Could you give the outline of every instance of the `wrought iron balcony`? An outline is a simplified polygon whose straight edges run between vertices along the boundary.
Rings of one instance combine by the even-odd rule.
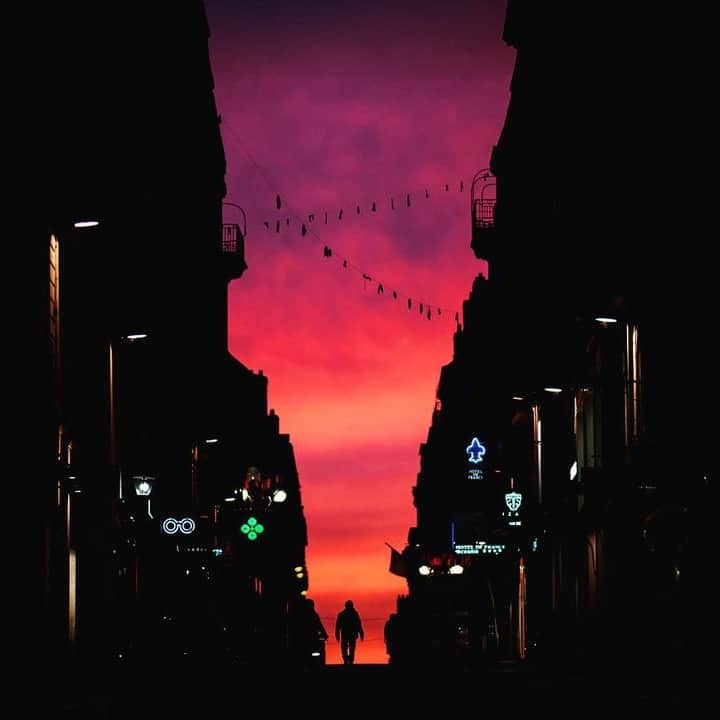
[[[496,235],[495,220],[495,177],[489,169],[485,169],[478,172],[473,179],[471,191],[471,211],[472,233],[471,246],[477,258],[487,260],[491,258]]]
[[[224,223],[222,226],[221,249],[223,260],[223,266],[225,274],[228,280],[240,278],[247,268],[244,255],[244,235],[240,228],[239,224],[232,224]]]

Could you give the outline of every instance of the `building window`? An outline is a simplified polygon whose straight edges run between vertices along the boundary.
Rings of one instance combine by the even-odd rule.
[[[627,324],[626,330],[624,358],[625,402],[625,441],[626,447],[636,446],[640,440],[643,422],[641,409],[642,397],[642,374],[639,335],[637,325]]]
[[[575,397],[575,420],[578,473],[578,479],[582,479],[582,468],[600,468],[602,463],[602,424],[601,419],[602,408],[601,395],[590,388],[579,388]]]

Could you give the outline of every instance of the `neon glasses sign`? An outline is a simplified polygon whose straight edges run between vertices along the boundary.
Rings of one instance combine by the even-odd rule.
[[[186,518],[179,520],[172,518],[166,518],[162,524],[162,529],[164,533],[171,535],[175,534],[178,532],[187,535],[191,534],[196,528],[196,522],[191,518]]]

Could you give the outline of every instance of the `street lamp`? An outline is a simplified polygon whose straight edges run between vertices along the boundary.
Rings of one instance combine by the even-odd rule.
[[[113,472],[118,471],[118,496],[121,501],[123,498],[122,469],[118,467],[117,454],[117,424],[115,382],[115,350],[112,336],[108,341],[108,389],[109,425],[110,465]],[[148,338],[148,334],[144,332],[133,332],[119,337],[120,339],[131,343]],[[150,507],[148,503],[148,512],[150,515]]]
[[[141,496],[150,496],[152,489],[152,482],[156,478],[149,476],[133,476],[135,483],[135,489],[136,495]]]
[[[153,520],[153,516],[151,512],[151,499],[150,497],[156,478],[152,476],[143,475],[133,476],[133,477],[136,496],[143,497],[147,497],[147,512],[149,517]]]
[[[56,402],[61,409],[58,424],[58,461],[67,453],[67,464],[69,467],[72,441],[66,443],[63,422],[64,408],[60,405],[63,392],[63,365],[61,355],[61,239],[55,232],[51,232],[48,241],[49,321],[52,361],[54,368],[54,393]],[[82,492],[75,476],[68,474],[57,486],[57,505],[62,505],[64,493],[65,514],[65,551],[67,559],[67,607],[66,626],[67,638],[72,644],[76,640],[78,605],[78,593],[77,550],[74,545],[72,527],[74,522],[73,503],[73,493]],[[73,221],[73,227],[81,230],[98,226],[100,221],[87,218]],[[68,482],[73,483],[71,491],[67,486]]]

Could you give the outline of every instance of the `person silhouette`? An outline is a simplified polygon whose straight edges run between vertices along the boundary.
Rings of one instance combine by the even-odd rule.
[[[290,629],[291,644],[297,661],[303,665],[307,663],[310,651],[320,650],[324,659],[324,642],[329,636],[315,607],[314,600],[305,597],[297,604],[291,617]]]
[[[335,628],[335,638],[340,642],[343,664],[354,664],[356,642],[358,635],[364,642],[364,632],[359,614],[355,608],[352,600],[346,600],[344,609],[338,613]]]
[[[305,611],[308,624],[312,637],[327,640],[329,636],[318,613],[315,609],[315,604],[313,600],[308,598],[305,602]]]
[[[398,615],[395,613],[391,613],[384,626],[384,639],[386,647],[386,652],[389,657],[389,664],[396,664],[397,660],[398,645],[399,623]]]

